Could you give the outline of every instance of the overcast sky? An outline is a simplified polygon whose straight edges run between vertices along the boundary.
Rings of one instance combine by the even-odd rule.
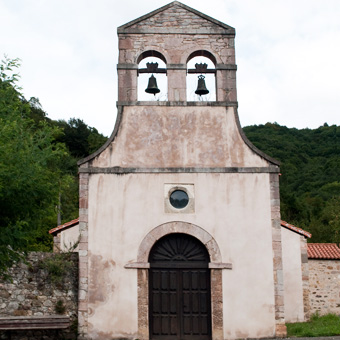
[[[242,126],[272,122],[296,128],[316,128],[325,123],[340,125],[340,0],[182,0],[183,3],[231,26],[236,29],[236,43],[237,83],[240,121]],[[108,136],[112,132],[116,116],[117,84],[116,68],[118,55],[117,27],[171,2],[162,0],[125,1],[101,0],[0,0],[0,57],[6,54],[11,58],[18,58],[22,60],[20,83],[26,98],[38,97],[44,109],[52,119],[78,118]]]

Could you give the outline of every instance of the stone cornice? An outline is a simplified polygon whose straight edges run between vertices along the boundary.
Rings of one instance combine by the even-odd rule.
[[[138,64],[130,63],[120,63],[118,64],[117,65],[117,69],[120,70],[138,70]],[[216,64],[215,70],[237,70],[237,65],[235,64]],[[169,64],[165,66],[167,70],[187,70],[187,65],[185,64]]]
[[[109,167],[103,168],[95,167],[79,168],[79,173],[102,174],[102,173],[109,174],[117,174],[140,173],[279,173],[279,167],[271,166],[267,167],[215,167],[211,168],[197,167],[187,167],[179,168],[181,167],[157,168],[137,168],[129,167],[125,168],[117,167]]]

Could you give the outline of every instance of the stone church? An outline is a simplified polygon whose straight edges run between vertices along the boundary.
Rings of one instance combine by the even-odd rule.
[[[237,110],[236,69],[234,41],[235,29],[179,2],[175,1],[163,7],[130,22],[118,28],[119,43],[117,120],[113,133],[105,145],[93,154],[79,162],[80,189],[79,242],[79,330],[83,339],[221,340],[228,339],[286,336],[279,191],[279,162],[260,151],[248,141],[240,126]],[[187,94],[187,77],[192,74],[199,77],[198,97],[205,95],[204,74],[214,76],[215,96],[213,100],[190,101]],[[147,90],[150,94],[150,100],[140,100],[138,96],[138,78],[144,74],[151,76]],[[160,74],[166,77],[166,100],[152,100],[159,90],[155,81]],[[187,65],[196,57],[206,58],[210,63],[200,63],[191,68]],[[152,62],[141,68],[143,60],[151,57],[159,60],[165,67]]]

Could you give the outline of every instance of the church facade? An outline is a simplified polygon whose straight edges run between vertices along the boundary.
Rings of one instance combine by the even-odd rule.
[[[235,46],[235,29],[176,1],[118,28],[119,44],[117,121],[111,137],[101,149],[79,162],[80,189],[79,242],[79,331],[83,339],[220,340],[224,339],[278,337],[286,335],[284,306],[284,292],[279,191],[279,163],[256,148],[247,140],[240,126],[237,110]],[[189,101],[187,94],[187,76],[191,74],[214,74],[216,98],[212,101]],[[166,75],[166,100],[141,101],[138,97],[138,77],[144,73]],[[188,68],[188,62],[197,57],[207,58],[213,67],[200,64],[193,69]],[[157,58],[167,66],[161,68],[152,62],[144,69],[140,67],[143,60],[150,57]],[[156,90],[150,87],[151,99]]]

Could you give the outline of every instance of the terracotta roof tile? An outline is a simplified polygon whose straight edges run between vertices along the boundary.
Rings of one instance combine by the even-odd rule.
[[[313,236],[310,233],[300,228],[296,227],[295,226],[290,224],[286,222],[281,220],[281,226],[282,226],[302,235],[308,238],[310,238]]]
[[[340,259],[340,248],[334,243],[309,243],[307,244],[308,248],[308,258],[311,259]]]
[[[50,230],[49,231],[50,234],[53,234],[67,228],[75,225],[79,223],[79,218],[78,218],[76,219],[75,219],[71,221],[65,223],[54,228]]]

